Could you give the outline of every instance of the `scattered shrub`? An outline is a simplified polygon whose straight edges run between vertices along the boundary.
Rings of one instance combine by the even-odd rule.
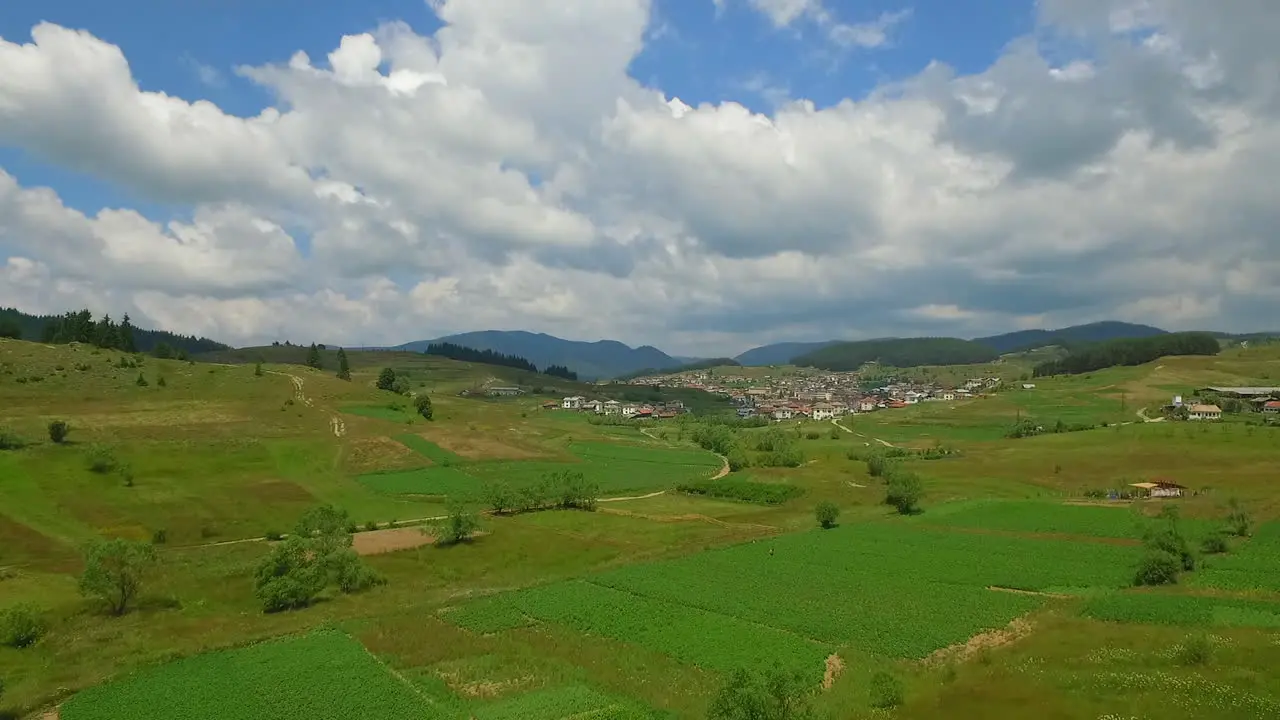
[[[804,494],[804,489],[794,485],[725,478],[717,480],[708,480],[682,484],[676,487],[678,492],[766,505],[779,505]]]
[[[1229,551],[1229,547],[1225,537],[1218,533],[1214,533],[1204,538],[1201,545],[1202,552],[1206,554],[1221,554]]]
[[[806,433],[805,438],[808,440],[817,440],[821,438],[821,434],[816,431],[810,431]],[[833,438],[838,440],[838,435],[834,435]],[[838,431],[833,431],[838,433]]]
[[[0,613],[0,645],[12,648],[20,649],[29,647],[37,642],[47,632],[47,626],[40,613],[34,606],[27,604],[21,604],[9,608]]]
[[[117,470],[121,466],[113,451],[108,447],[99,445],[94,447],[89,451],[88,458],[88,469],[92,472],[99,474],[107,474]]]
[[[136,385],[140,387],[147,387],[149,384],[145,377],[143,373],[139,373],[139,374],[135,382]]]
[[[9,450],[18,450],[24,448],[27,444],[25,440],[11,430],[4,428],[0,428],[0,451]]]
[[[1188,666],[1205,666],[1211,662],[1214,650],[1213,642],[1206,634],[1199,633],[1188,636],[1177,648],[1174,657],[1180,664]]]
[[[894,675],[886,671],[878,671],[873,675],[870,685],[870,703],[873,708],[882,709],[891,709],[902,704],[904,697],[904,690],[902,682]]]
[[[48,434],[52,442],[59,444],[64,443],[71,429],[69,424],[63,420],[54,420],[49,423],[48,428]]]
[[[1229,513],[1227,517],[1227,528],[1230,533],[1238,537],[1247,537],[1250,533],[1252,522],[1250,517],[1236,498],[1232,498],[1229,502]]]
[[[433,420],[433,407],[430,399],[425,393],[415,397],[415,406],[417,413],[427,420]]]
[[[835,526],[840,511],[836,505],[830,501],[822,501],[816,506],[815,511],[816,520],[822,528],[829,529]]]
[[[167,529],[158,529],[153,532],[152,539],[152,544],[165,544],[167,541]]]
[[[1144,555],[1140,561],[1135,575],[1134,584],[1140,586],[1153,586],[1173,584],[1177,582],[1180,566],[1179,558],[1167,552],[1153,550]]]
[[[373,531],[378,529],[378,523],[373,520],[367,520],[364,527],[366,531]]]
[[[157,387],[166,387],[167,385],[165,378],[161,375],[157,380]]]
[[[279,541],[283,539],[283,534],[277,531],[268,531],[263,535],[267,541]]]

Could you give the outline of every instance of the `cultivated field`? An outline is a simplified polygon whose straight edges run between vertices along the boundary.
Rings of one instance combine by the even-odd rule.
[[[577,414],[540,407],[559,393],[591,394],[591,387],[414,354],[352,352],[352,381],[299,365],[301,349],[256,349],[206,358],[235,364],[133,358],[94,348],[0,341],[0,429],[22,441],[0,452],[0,640],[15,606],[32,607],[47,631],[28,647],[0,647],[0,711],[35,718],[54,711],[71,720],[144,717],[204,718],[703,718],[718,688],[738,669],[779,667],[799,673],[821,718],[1271,718],[1280,709],[1280,496],[1273,488],[1280,430],[1231,419],[1220,424],[1144,423],[1137,411],[1208,384],[1267,385],[1280,375],[1280,355],[1266,347],[1035,381],[1037,388],[819,423],[786,423],[774,438],[799,454],[796,466],[768,466],[760,429],[730,429],[755,464],[719,480],[723,459],[694,445],[697,421],[638,429],[590,424]],[[354,594],[326,588],[308,608],[265,614],[253,591],[261,563],[305,511],[324,502],[346,509],[355,528],[354,548],[387,583]],[[453,506],[481,513],[493,486],[524,490],[568,470],[599,488],[598,508],[479,516],[479,536],[450,548],[424,544]],[[118,536],[151,544],[158,557],[130,611],[112,618],[77,592],[83,541]],[[1172,505],[1197,562],[1171,586],[1133,588],[1147,534],[1169,526],[1161,510]],[[885,504],[886,479],[871,474],[868,458],[895,450],[892,467],[921,477],[921,513],[902,517]],[[1097,495],[1151,478],[1187,485],[1186,498],[1108,502]],[[389,365],[434,402],[434,420],[416,415],[412,398],[378,390],[374,380]],[[1005,436],[1018,418],[1098,427],[1013,440]],[[460,390],[537,381],[544,393],[503,400],[457,396]],[[1248,536],[1227,536],[1222,552],[1200,550],[1224,528],[1233,498],[1251,519]],[[833,528],[818,529],[813,508],[826,500],[841,510]],[[48,423],[69,421],[67,443],[50,441]]]

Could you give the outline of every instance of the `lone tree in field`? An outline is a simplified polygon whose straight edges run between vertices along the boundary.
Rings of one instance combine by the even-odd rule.
[[[415,400],[415,406],[418,413],[425,419],[429,421],[433,419],[433,409],[431,401],[425,393],[417,396]]]
[[[69,424],[63,420],[54,420],[49,423],[48,428],[48,433],[51,441],[57,444],[61,444],[65,442],[71,428]]]
[[[812,720],[816,717],[809,702],[814,688],[801,673],[786,671],[778,665],[766,672],[756,672],[740,669],[734,672],[714,698],[708,711],[707,720]]]
[[[396,380],[396,376],[395,371],[388,367],[381,370],[376,384],[377,388],[386,391],[394,391]]]
[[[255,363],[255,368],[254,375],[257,377],[263,377],[264,373],[261,361]]]
[[[314,343],[312,343],[309,349],[306,361],[306,365],[315,369],[322,369],[322,364],[319,347]]]
[[[337,358],[338,366],[337,377],[342,380],[351,381],[349,362],[344,348],[339,348],[337,352]]]
[[[815,511],[817,521],[822,528],[827,529],[835,527],[837,519],[839,515],[839,509],[832,501],[822,501],[816,506]]]
[[[896,508],[899,514],[906,515],[916,514],[920,511],[919,504],[923,491],[923,484],[919,476],[912,472],[899,470],[888,475],[885,503]]]
[[[478,529],[478,522],[475,515],[467,511],[462,504],[455,501],[450,501],[447,518],[436,530],[436,537],[435,542],[437,546],[444,547],[455,545],[469,541]]]
[[[1232,498],[1228,502],[1229,512],[1226,520],[1228,533],[1240,537],[1247,537],[1250,533],[1250,528],[1252,524],[1251,518],[1241,505],[1238,499]]]
[[[83,595],[101,600],[113,616],[123,615],[139,594],[144,577],[158,559],[155,549],[151,544],[119,539],[92,542],[85,550],[85,569],[79,580],[79,590]]]
[[[336,584],[342,593],[355,593],[386,581],[364,563],[352,547],[351,529],[354,525],[346,512],[331,505],[323,505],[307,511],[300,519],[291,536],[274,547],[269,556],[262,561],[256,572],[255,592],[267,613],[306,607],[330,584]]]

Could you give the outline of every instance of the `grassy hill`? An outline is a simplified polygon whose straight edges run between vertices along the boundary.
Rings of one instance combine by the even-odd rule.
[[[651,346],[631,347],[613,340],[603,340],[594,342],[572,341],[545,334],[520,331],[479,331],[438,338],[434,340],[407,343],[395,349],[423,351],[432,343],[446,342],[479,350],[487,350],[525,358],[541,369],[554,365],[566,367],[584,379],[601,379],[618,377],[645,368],[663,368],[679,366],[681,362]]]
[[[988,362],[997,359],[998,353],[990,348],[975,342],[952,338],[905,338],[837,343],[811,352],[794,359],[794,364],[838,371],[856,370],[868,363],[874,362],[889,366],[904,368],[925,365],[964,365]]]
[[[884,717],[883,700],[897,718],[1023,718],[1029,705],[1050,717],[1269,717],[1280,705],[1274,628],[1280,625],[1280,505],[1273,488],[1277,432],[1254,413],[1211,424],[1141,421],[1139,412],[1199,386],[1279,384],[1280,346],[1259,346],[1045,379],[969,401],[931,403],[823,422],[751,427],[694,418],[644,426],[599,424],[576,412],[541,409],[546,397],[459,397],[462,389],[543,376],[412,353],[352,351],[353,380],[336,379],[329,350],[322,371],[291,363],[300,347],[227,351],[195,363],[135,357],[108,350],[0,340],[0,425],[26,445],[0,452],[0,614],[23,602],[35,607],[49,632],[27,649],[0,647],[1,711],[36,717],[57,704],[65,720],[125,717],[141,706],[191,718],[337,720],[371,713],[387,718],[562,720],[569,717],[704,718],[716,692],[738,668],[779,665],[804,677],[817,710],[832,718]],[[329,590],[310,608],[264,615],[254,593],[255,573],[272,546],[262,536],[290,530],[302,512],[323,502],[346,508],[355,522],[417,526],[355,533],[355,546],[388,583],[355,595]],[[480,517],[482,536],[451,548],[421,544],[452,498],[481,511],[493,486],[525,491],[564,470],[581,472],[608,492],[595,511],[557,510]],[[1254,520],[1251,537],[1228,537],[1229,553],[1205,556],[1172,587],[1130,588],[1144,535],[1163,506],[1176,505],[1194,548],[1222,527],[1230,498],[1238,498]],[[81,541],[104,536],[154,541],[165,531],[136,610],[106,618],[77,592]],[[869,457],[892,454],[891,465],[921,477],[923,513],[901,517],[885,504],[884,479],[870,476]],[[1172,478],[1191,489],[1184,499],[1106,502],[1086,495],[1153,478]],[[374,387],[382,367],[393,367],[436,404],[433,422],[415,415],[410,399]],[[729,440],[754,461],[716,487],[721,460],[693,442]],[[1015,422],[1027,419],[1098,427],[1015,439],[1005,436]],[[813,509],[824,500],[841,509],[835,529],[818,529]],[[44,432],[51,418],[71,423],[70,443],[54,445]],[[93,472],[90,461],[106,451],[131,474]],[[772,467],[765,461],[781,447],[801,455],[795,467]],[[558,388],[594,394],[642,389],[577,383]],[[682,483],[717,492],[694,495],[674,491]],[[1207,643],[1208,663],[1186,651]]]
[[[1104,321],[1052,330],[1035,329],[1019,331],[974,339],[974,342],[989,346],[1002,353],[1019,352],[1051,345],[1069,345],[1099,342],[1121,339],[1143,338],[1161,335],[1168,332],[1152,326],[1114,321]]]

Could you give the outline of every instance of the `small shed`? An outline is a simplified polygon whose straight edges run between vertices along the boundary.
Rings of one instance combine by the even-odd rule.
[[[1165,481],[1154,481],[1152,482],[1142,482],[1129,484],[1130,486],[1145,492],[1148,497],[1159,498],[1181,497],[1186,488],[1176,483]]]

